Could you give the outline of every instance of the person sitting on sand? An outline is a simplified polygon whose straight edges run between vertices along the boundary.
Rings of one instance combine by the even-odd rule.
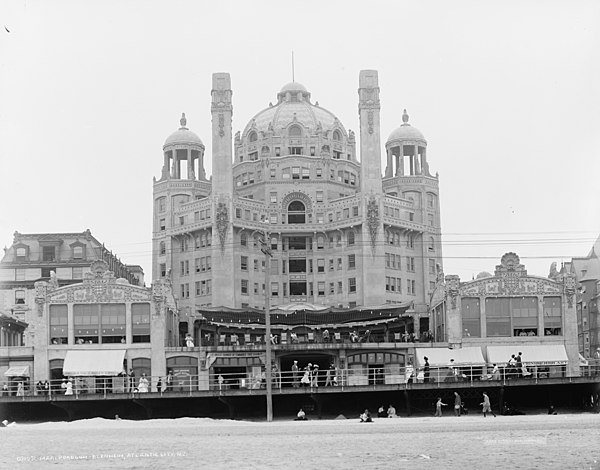
[[[306,415],[302,408],[298,411],[297,416],[295,419],[295,421],[303,421],[307,420]]]
[[[388,408],[387,413],[388,418],[396,418],[397,416],[395,407],[391,404],[390,404]]]
[[[387,413],[383,405],[381,405],[378,410],[377,416],[380,418],[387,417]]]
[[[371,415],[368,409],[365,409],[363,413],[360,416],[360,422],[363,423],[371,423],[372,421]]]

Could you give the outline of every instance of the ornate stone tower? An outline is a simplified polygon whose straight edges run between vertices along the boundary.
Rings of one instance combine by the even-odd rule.
[[[232,216],[233,206],[232,202],[233,192],[232,163],[233,158],[232,145],[232,118],[233,112],[231,82],[230,75],[226,73],[214,73],[213,77],[211,113],[212,117],[212,199],[214,211],[213,216],[212,272],[213,298],[213,304],[231,306],[235,305],[235,292],[232,287],[234,268],[234,246],[232,222]]]
[[[377,305],[385,303],[385,272],[382,261],[384,259],[383,240],[382,199],[383,194],[381,168],[380,117],[380,108],[378,78],[378,73],[374,70],[361,70],[359,77],[359,108],[360,130],[361,188],[363,212],[366,216],[365,221],[362,226],[362,234],[363,266],[362,273],[363,305]]]

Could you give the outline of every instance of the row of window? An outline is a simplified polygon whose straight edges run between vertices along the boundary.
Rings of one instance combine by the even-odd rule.
[[[528,336],[549,336],[562,334],[562,306],[560,297],[546,297],[540,302],[537,297],[515,297],[511,298],[485,298],[485,316],[483,320],[486,326],[487,337]],[[479,298],[461,298],[461,308],[464,336],[482,337],[481,329],[482,316]],[[541,312],[543,319],[538,318]]]
[[[289,127],[287,131],[287,135],[292,138],[295,139],[301,138],[303,135],[303,130],[301,126],[294,124]],[[342,140],[342,133],[339,129],[335,129],[332,134],[332,140],[336,141],[338,142]],[[248,137],[248,142],[255,142],[258,140],[258,136],[257,132],[253,130],[249,132]],[[291,101],[297,101],[297,97],[292,97]],[[327,135],[327,133],[324,134]]]
[[[294,201],[287,207],[287,224],[294,224],[313,223],[313,213],[306,213],[304,204],[298,201]],[[332,222],[350,218],[359,216],[359,206],[355,206],[346,208],[332,212],[327,213],[328,222]],[[254,221],[265,220],[265,216],[260,215],[256,212],[251,212],[249,209],[235,208],[235,215],[237,219],[250,220]],[[274,212],[267,215],[269,224],[278,224],[280,219],[279,214]],[[316,222],[320,224],[325,223],[325,212],[316,212]],[[271,193],[270,200],[272,203],[277,201],[277,193]],[[317,191],[317,202],[322,202],[322,191]],[[281,214],[281,223],[286,223],[286,214]]]
[[[402,294],[402,279],[400,278],[390,277],[386,276],[386,292],[396,293],[398,294]],[[406,281],[406,293],[409,295],[416,295],[416,281],[408,279]]]
[[[312,250],[313,246],[313,237],[284,237],[280,240],[274,235],[270,240],[270,244],[271,250],[276,251],[281,247],[283,251],[292,250]],[[337,233],[328,237],[320,236],[316,236],[316,247],[318,251],[324,249],[327,242],[329,248],[336,246],[342,246],[342,234]],[[352,246],[356,244],[355,232],[351,230],[345,232],[347,245]],[[243,231],[240,235],[240,246],[247,247],[249,242],[247,233]],[[253,241],[254,249],[261,246],[260,240],[263,238],[256,234]]]
[[[71,268],[62,268],[62,273],[61,278],[63,276],[66,269],[71,269],[71,279],[83,279],[84,269],[83,267],[73,267]],[[38,277],[45,278],[49,278],[52,271],[56,272],[57,267],[42,267],[37,272],[42,274],[33,275],[36,280]],[[32,269],[17,268],[15,271],[15,281],[27,281],[27,270],[31,273]],[[14,302],[17,303],[25,303],[23,302]],[[20,296],[15,298],[21,298]],[[18,294],[19,296],[22,294]]]
[[[281,260],[281,274],[285,274],[289,271],[290,274],[305,274],[314,272],[314,259],[298,258],[300,259]],[[342,257],[326,259],[322,258],[316,259],[316,273],[325,273],[327,260],[328,271],[341,270],[343,269]],[[347,257],[347,264],[346,269],[350,270],[356,268],[356,254],[349,254]],[[240,256],[240,267],[241,271],[249,271],[249,260],[248,256]],[[254,259],[253,262],[254,271],[264,270],[265,264],[264,260]],[[279,274],[279,264],[278,260],[273,260],[270,264],[270,274]]]
[[[385,253],[386,268],[401,270],[401,260],[402,256],[397,254]],[[411,272],[415,272],[415,257],[405,256],[406,271]],[[430,274],[435,273],[435,260],[431,259],[429,261]]]
[[[313,176],[309,167],[294,166],[290,167],[281,168],[280,179],[303,180],[309,180],[312,178],[319,179],[323,179],[323,169],[320,167],[316,167]],[[342,170],[336,170],[332,168],[329,172],[329,180],[338,182],[354,186],[358,185],[358,175],[350,171]],[[235,177],[235,187],[241,187],[251,185],[258,181],[262,181],[262,170],[257,170],[256,174],[253,172],[245,172]],[[276,179],[278,176],[276,167],[272,167],[269,171],[269,175],[270,179]]]
[[[207,279],[194,282],[195,296],[206,296],[211,294],[211,290],[212,280]],[[190,283],[181,283],[180,286],[180,298],[190,298]]]
[[[53,246],[41,246],[41,261],[57,261],[57,247],[52,245]],[[15,261],[19,262],[24,261],[28,261],[30,257],[30,247],[22,244],[15,248]],[[71,245],[71,259],[77,260],[81,260],[85,258],[85,245],[79,243]]]
[[[331,282],[320,281],[316,283],[316,292],[315,289],[315,283],[303,281],[292,281],[288,283],[271,282],[270,289],[270,297],[279,297],[281,291],[281,296],[285,297],[292,296],[315,296],[322,297],[326,295],[344,294],[343,281]],[[347,283],[348,289],[347,293],[351,294],[356,293],[357,287],[356,278],[348,278]],[[241,295],[249,295],[249,280],[241,280],[240,289]],[[265,284],[254,283],[253,293],[256,295],[264,295]]]
[[[73,332],[75,344],[90,343],[94,344],[111,343],[120,343],[125,342],[127,317],[125,304],[73,304]],[[132,339],[133,343],[150,342],[150,303],[133,303],[131,307],[130,326],[131,324]],[[67,344],[69,327],[68,312],[68,306],[63,304],[50,305],[49,316],[49,334],[52,344]]]

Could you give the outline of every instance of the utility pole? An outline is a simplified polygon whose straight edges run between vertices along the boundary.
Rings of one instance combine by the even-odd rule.
[[[266,393],[266,404],[267,422],[272,422],[273,418],[272,396],[271,343],[270,307],[270,262],[272,255],[270,244],[269,235],[266,230],[263,233],[263,237],[260,241],[261,245],[261,250],[265,255],[265,289],[264,293],[265,301],[265,342],[266,356],[265,361]]]

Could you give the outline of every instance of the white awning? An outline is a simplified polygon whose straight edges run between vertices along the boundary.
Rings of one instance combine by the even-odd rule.
[[[63,376],[116,376],[123,372],[123,362],[126,350],[69,350],[66,355],[63,367]]]
[[[568,360],[567,354],[564,345],[560,344],[550,344],[546,345],[522,345],[500,346],[487,346],[487,353],[488,362],[500,365],[505,365],[514,353],[515,357],[520,352],[522,353],[521,357],[524,364],[541,365],[557,365],[566,364]]]
[[[7,377],[29,377],[29,367],[28,365],[26,366],[14,366],[9,368],[4,374]]]
[[[440,348],[416,348],[416,358],[418,366],[423,366],[424,362],[424,356],[428,357],[429,365],[433,367],[448,366],[451,359],[454,359],[454,364],[459,365],[484,365],[485,361],[480,347],[465,347],[460,349]]]

